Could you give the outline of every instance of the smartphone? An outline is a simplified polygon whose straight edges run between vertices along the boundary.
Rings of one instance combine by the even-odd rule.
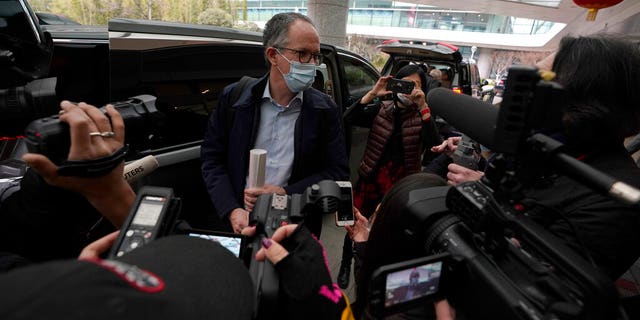
[[[383,317],[409,310],[419,305],[434,301],[443,297],[440,289],[442,285],[449,254],[445,253],[411,260],[380,267],[373,272],[369,294],[370,308],[369,312],[376,317]]]
[[[165,235],[171,231],[175,218],[176,208],[172,205],[174,202],[173,190],[170,188],[144,186],[140,190],[117,239],[110,253],[110,257],[119,257],[128,252],[144,245],[152,240]]]
[[[218,243],[232,253],[238,258],[242,259],[244,256],[245,250],[247,246],[247,237],[243,235],[225,232],[205,230],[193,229],[187,229],[182,232],[188,236],[202,238],[208,240]]]
[[[353,198],[352,185],[350,181],[336,181],[341,191],[341,198],[338,205],[338,209],[335,214],[335,220],[336,226],[342,227],[345,226],[351,226],[355,224],[355,219],[353,209]]]
[[[414,88],[415,84],[413,81],[392,78],[387,81],[387,85],[386,89],[395,93],[411,94]]]

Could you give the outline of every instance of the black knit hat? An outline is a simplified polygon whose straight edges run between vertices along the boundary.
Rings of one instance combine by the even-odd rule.
[[[246,268],[240,260],[218,244],[207,240],[183,236],[171,236],[156,240],[115,260],[59,261],[40,264],[16,270],[0,276],[0,319],[202,319],[250,319],[253,311],[253,285]]]

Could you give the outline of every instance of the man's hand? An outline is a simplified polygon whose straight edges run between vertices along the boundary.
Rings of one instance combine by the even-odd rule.
[[[248,226],[249,222],[249,212],[241,208],[236,208],[230,213],[229,218],[232,228],[234,233],[240,234],[244,228]]]
[[[366,242],[368,239],[370,228],[368,219],[362,215],[356,207],[353,207],[354,213],[356,220],[354,226],[344,226],[352,241],[359,242]]]
[[[272,185],[267,184],[262,187],[256,188],[249,188],[244,190],[244,200],[245,208],[248,212],[252,211],[255,204],[259,195],[264,194],[287,194],[283,187]]]
[[[79,260],[86,259],[95,259],[99,257],[102,253],[106,252],[110,249],[117,238],[119,231],[115,231],[93,242],[85,247],[81,252],[78,258]]]
[[[480,171],[472,170],[454,163],[448,165],[447,181],[449,185],[456,185],[463,182],[470,181],[475,181],[479,180],[483,177],[484,173]]]
[[[443,141],[440,145],[431,147],[431,151],[435,153],[443,153],[443,152],[449,156],[451,156],[456,149],[457,149],[457,145],[462,138],[462,137],[457,136],[459,137],[449,137],[447,140]]]

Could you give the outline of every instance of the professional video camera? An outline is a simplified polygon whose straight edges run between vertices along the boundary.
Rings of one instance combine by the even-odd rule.
[[[249,271],[255,286],[256,303],[254,313],[258,319],[272,319],[278,310],[279,278],[272,264],[266,261],[259,262],[252,259],[261,247],[260,241],[265,237],[271,237],[277,228],[283,225],[294,223],[304,223],[308,217],[336,212],[341,201],[348,201],[351,206],[351,199],[342,199],[340,187],[335,181],[323,180],[307,188],[303,194],[286,195],[266,194],[259,196],[250,217],[256,226],[256,233],[252,239],[242,235],[215,231],[193,229],[179,219],[180,199],[174,196],[172,189],[147,186],[143,187],[138,191],[136,200],[111,251],[111,257],[120,256],[157,238],[176,233],[204,238],[218,242],[243,260]]]
[[[590,186],[618,195],[624,200],[637,203],[637,191],[560,152],[560,143],[540,133],[538,129],[558,129],[565,101],[562,88],[556,83],[542,80],[536,67],[515,67],[510,69],[503,101],[499,108],[445,89],[435,89],[428,94],[427,100],[431,110],[474,139],[498,153],[481,181],[467,182],[451,187],[436,187],[411,191],[403,215],[404,233],[415,237],[415,241],[423,241],[426,255],[438,255],[382,267],[373,274],[367,313],[374,318],[402,311],[437,297],[446,297],[456,310],[472,319],[617,319],[619,304],[613,284],[603,273],[555,236],[528,217],[528,207],[520,203],[522,190],[551,163],[566,169],[564,173]],[[408,281],[409,270],[424,270],[430,275],[418,281],[431,281],[423,290],[407,299],[398,299],[399,285]],[[401,275],[404,282],[398,280],[394,275]]]

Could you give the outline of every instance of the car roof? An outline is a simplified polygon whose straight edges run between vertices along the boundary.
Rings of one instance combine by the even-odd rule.
[[[393,43],[383,44],[377,47],[379,50],[392,56],[416,57],[422,60],[426,59],[435,61],[458,62],[462,62],[462,56],[456,47],[442,43],[418,44],[413,44],[397,42],[391,42]]]
[[[262,44],[262,33],[216,26],[200,24],[191,24],[175,22],[171,22],[152,20],[133,19],[119,18],[109,19],[108,28],[110,32],[136,32],[154,34],[184,36],[192,36],[210,38],[228,39],[254,42],[258,44]]]
[[[80,25],[80,23],[74,21],[67,17],[62,15],[45,12],[37,12],[35,13],[38,18],[40,24],[45,25]]]

